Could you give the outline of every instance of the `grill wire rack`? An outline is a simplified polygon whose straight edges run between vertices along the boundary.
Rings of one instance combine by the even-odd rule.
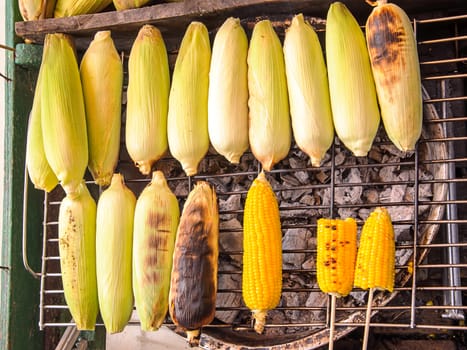
[[[416,153],[400,159],[397,164],[381,161],[362,161],[347,154],[348,163],[339,163],[340,154],[346,152],[336,139],[322,167],[301,166],[293,167],[287,159],[278,164],[268,175],[279,199],[296,192],[306,190],[331,193],[329,200],[296,206],[287,206],[280,200],[283,232],[288,229],[306,229],[310,234],[309,239],[316,235],[316,218],[356,207],[370,210],[379,205],[405,207],[417,213],[422,205],[436,208],[437,217],[412,216],[412,220],[400,220],[393,218],[394,227],[410,226],[411,237],[396,242],[396,252],[411,253],[396,265],[398,273],[394,294],[380,292],[377,306],[373,306],[372,328],[407,329],[429,332],[437,330],[454,331],[467,331],[463,321],[467,302],[467,131],[466,93],[467,83],[467,15],[413,19],[421,63],[422,83],[426,89],[424,97],[424,127],[438,131],[426,134],[420,141]],[[28,264],[26,250],[26,235],[23,231],[23,258],[26,268],[40,280],[39,328],[74,326],[63,296],[58,251],[58,208],[65,193],[59,188],[44,196],[42,265],[39,273],[32,271]],[[177,162],[169,157],[160,160],[155,167],[164,171],[171,189],[181,189],[178,194],[181,206],[192,184],[198,180],[206,180],[215,186],[220,201],[227,201],[230,196],[238,196],[243,204],[247,187],[236,186],[239,182],[251,183],[258,172],[258,163],[249,152],[244,155],[245,161],[237,167],[228,165],[222,157],[210,151],[200,166],[200,174],[189,179],[184,176]],[[313,305],[302,302],[292,306],[282,303],[277,309],[284,312],[313,312],[320,316],[312,321],[295,323],[273,320],[266,326],[273,331],[284,330],[286,340],[307,339],[309,348],[325,344],[330,310],[329,303]],[[379,199],[368,203],[337,203],[334,196],[339,189],[360,187],[364,189],[389,185],[414,186],[413,196],[398,202],[383,202]],[[238,317],[230,323],[216,322],[204,328],[200,345],[209,348],[221,348],[230,341],[236,343],[236,338],[231,334],[251,334],[251,325],[246,318]],[[354,169],[394,167],[412,169],[416,175],[412,178],[385,183],[369,178],[358,182],[338,183],[336,175]],[[320,293],[315,281],[315,268],[299,267],[284,267],[284,293]],[[340,338],[354,329],[365,326],[362,315],[367,305],[343,302],[336,309],[336,333]],[[126,184],[138,195],[150,179],[139,176],[122,145],[120,161],[117,170],[125,175]],[[317,251],[310,245],[285,249],[283,254],[303,254],[312,261]],[[425,200],[418,197],[422,187],[427,185],[438,188],[442,195]],[[225,303],[216,310],[226,312],[247,312],[243,303]],[[220,219],[235,216],[241,219],[242,209],[231,209],[220,204]],[[315,217],[307,221],[293,221],[294,213],[306,210],[315,212]],[[234,269],[219,269],[219,278],[223,275],[241,276],[241,268],[238,263]],[[221,251],[220,258],[234,259],[241,256],[241,249]],[[300,287],[286,281],[296,274],[312,282]],[[306,182],[289,182],[285,180],[298,172],[308,174]],[[376,148],[390,144],[381,128],[375,143]],[[241,295],[241,287],[223,289],[219,287],[218,296],[224,293]],[[101,190],[93,184],[88,175],[87,185],[97,200]],[[436,149],[436,157],[423,155],[421,149]],[[423,175],[426,168],[436,168],[431,178]],[[241,228],[227,230],[229,234],[241,235]],[[290,154],[300,154],[294,144]],[[241,166],[245,163],[254,164],[253,168]],[[325,180],[316,182],[317,176],[324,176]],[[278,345],[268,340],[262,345]],[[297,329],[295,336],[286,329]],[[220,236],[227,234],[221,225]],[[424,229],[428,232],[425,236],[419,235]],[[168,317],[166,326],[173,326]],[[221,338],[228,333],[225,343]],[[29,191],[25,181],[25,192]],[[347,317],[356,313],[358,317]]]

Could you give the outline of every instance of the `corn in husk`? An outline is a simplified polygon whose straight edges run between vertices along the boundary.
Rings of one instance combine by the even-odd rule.
[[[415,144],[421,135],[423,114],[420,68],[415,37],[410,20],[404,11],[395,4],[389,4],[380,0],[377,7],[373,9],[366,23],[366,34],[368,49],[380,107],[382,120],[388,136],[398,149],[402,151],[410,151],[415,149]]]
[[[41,121],[44,149],[49,164],[67,193],[71,193],[76,190],[84,175],[88,162],[88,148],[84,101],[78,66],[71,37],[63,34],[47,34],[45,39],[43,57],[41,67]]]
[[[151,1],[149,0],[113,0],[113,3],[117,11],[128,9],[139,8],[145,5]]]
[[[317,35],[311,26],[304,19],[303,15],[299,14],[294,17],[290,26],[286,31],[283,47],[288,87],[293,134],[297,144],[302,151],[309,155],[313,166],[319,166],[323,157],[331,145],[334,138],[334,129],[332,117],[326,68],[320,43]]]
[[[334,126],[338,137],[355,156],[366,156],[371,147],[378,128],[380,119],[374,82],[364,36],[362,31],[356,20],[344,4],[339,2],[331,3],[327,16],[326,33],[325,37],[329,84]]]
[[[212,56],[209,77],[208,122],[209,137],[214,149],[232,163],[238,164],[243,153],[247,150],[249,145],[248,134],[248,95],[247,62],[248,41],[239,19],[230,17],[226,20],[218,31],[214,40],[212,51]]]
[[[96,271],[96,205],[83,180],[74,195],[67,195],[60,204],[58,229],[59,235],[59,252],[63,287],[66,302],[78,330],[94,330],[98,311],[98,305]]]
[[[90,14],[97,13],[103,10],[111,4],[112,4],[112,0],[56,0],[56,4],[54,13],[54,17],[67,17],[79,15],[84,14]]]
[[[110,185],[100,196],[97,207],[96,228],[96,250],[98,297],[100,312],[107,332],[112,333],[121,332],[129,321],[133,308],[132,273],[132,249],[134,213],[136,202],[136,198],[129,188],[124,183],[123,175],[114,174]]]
[[[21,15],[24,20],[27,21],[43,19],[53,17],[55,6],[56,0],[18,0],[18,4]]]
[[[89,156],[88,167],[96,183],[101,186],[109,185],[118,160],[120,141],[121,109],[121,102],[123,78],[123,68],[121,60],[111,37],[110,31],[101,31],[96,33],[94,39],[90,44],[81,61],[80,70],[86,113]]]
[[[142,331],[153,331],[158,329],[165,319],[168,309],[168,298],[175,240],[180,214],[177,198],[170,189],[162,172],[154,171],[151,183],[142,191],[137,201],[135,211],[133,241],[133,288],[136,309],[141,323]]]
[[[128,153],[142,174],[146,175],[150,174],[152,165],[166,152],[168,147],[167,132],[168,99],[170,84],[169,68],[166,48],[162,36],[158,29],[150,25],[144,25],[140,30],[131,50],[128,65],[129,79],[127,93],[126,132],[125,136]]]
[[[207,152],[209,147],[208,122],[208,92],[211,51],[209,37],[207,29],[201,22],[192,22],[188,27],[182,41],[175,64],[169,99],[168,124],[168,139],[170,152],[181,164],[186,174],[190,176],[197,173],[198,164]]]
[[[284,60],[281,43],[269,20],[262,20],[254,26],[247,58],[248,63],[249,109],[249,140],[252,153],[267,171],[271,170],[275,164],[287,156],[291,143],[291,131],[287,87]]]

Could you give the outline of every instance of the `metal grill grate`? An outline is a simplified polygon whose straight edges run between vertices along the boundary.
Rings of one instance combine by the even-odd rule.
[[[418,213],[428,206],[424,214],[401,219],[393,218],[395,228],[409,228],[405,236],[397,242],[398,272],[394,294],[382,293],[376,295],[371,327],[461,330],[467,330],[461,321],[464,317],[467,291],[467,137],[466,89],[467,85],[467,15],[413,20],[419,47],[423,83],[426,89],[424,99],[424,135],[415,154],[403,155],[397,160],[378,159],[378,153],[385,153],[391,145],[382,129],[378,134],[374,148],[375,154],[365,159],[354,159],[336,140],[322,168],[313,168],[290,159],[306,159],[294,145],[288,158],[281,163],[268,175],[279,198],[283,230],[307,230],[307,245],[284,248],[284,254],[301,254],[311,263],[316,253],[313,244],[317,217],[354,211],[362,215],[374,207],[382,205]],[[292,295],[292,300],[299,300],[294,306],[283,300],[277,311],[287,315],[295,313],[315,315],[292,323],[288,317],[274,318],[266,326],[271,335],[283,333],[282,343],[303,339],[309,347],[325,344],[330,310],[328,302],[309,297],[320,293],[316,283],[314,265],[302,264],[298,267],[285,266],[283,295]],[[200,175],[190,178],[184,177],[178,164],[171,158],[162,159],[155,165],[168,176],[169,186],[177,191],[182,204],[192,183],[202,178],[214,184],[220,201],[221,223],[236,217],[241,223],[242,208],[227,206],[228,199],[237,196],[240,203],[244,203],[247,187],[258,173],[258,164],[250,153],[244,154],[242,163],[236,168],[211,151],[200,166]],[[69,326],[73,324],[63,297],[58,253],[57,222],[59,204],[64,195],[61,188],[44,197],[43,248],[40,300],[40,328]],[[205,328],[206,335],[200,341],[207,347],[221,347],[222,340],[241,343],[243,335],[251,334],[246,309],[238,300],[241,296],[241,287],[225,288],[220,285],[218,295],[230,295],[232,303],[226,302],[216,310],[220,312],[239,312],[232,322],[217,322]],[[337,305],[336,316],[337,336],[343,336],[355,328],[364,326],[365,295],[356,290],[352,296]],[[335,200],[339,191],[393,188],[399,186],[413,188],[412,195],[390,202],[383,199],[380,194],[376,200],[354,203]],[[138,176],[122,144],[121,159],[117,171],[124,173],[128,186],[138,195],[149,180]],[[240,248],[221,252],[220,259],[232,262],[219,268],[219,276],[232,276],[238,280],[241,270],[238,261],[242,253]],[[371,176],[372,172],[407,169],[416,176],[385,181]],[[241,228],[226,228],[221,226],[220,236],[241,236]],[[342,174],[357,170],[361,175],[361,181],[344,180]],[[257,344],[272,345],[278,342],[266,337],[250,340]],[[289,198],[300,197],[301,193],[310,194],[309,201],[302,200],[291,206]],[[98,198],[99,189],[89,181],[88,186]],[[421,193],[428,187],[432,192],[431,196]],[[322,199],[325,192],[329,194],[328,199]],[[29,269],[25,253],[25,265]],[[358,217],[360,227],[363,220]]]

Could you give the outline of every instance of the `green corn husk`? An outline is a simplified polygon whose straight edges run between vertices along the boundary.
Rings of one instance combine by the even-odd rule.
[[[170,153],[181,163],[186,175],[191,176],[197,173],[198,164],[207,152],[209,147],[208,122],[208,92],[211,51],[208,31],[204,24],[197,22],[192,22],[188,27],[182,41],[175,65],[172,84],[169,97],[168,128],[168,138]]]
[[[165,318],[168,310],[168,297],[173,254],[176,234],[179,221],[180,212],[177,198],[170,189],[162,172],[155,170],[150,184],[143,190],[136,203],[133,236],[133,290],[135,298],[135,304],[141,324],[142,331],[153,331],[158,330]]]
[[[371,147],[379,126],[380,116],[377,101],[375,86],[364,36],[359,24],[344,4],[335,1],[330,7],[327,15],[326,34],[325,38],[329,85],[334,125],[338,137],[355,156],[366,156]]]
[[[90,44],[81,61],[80,70],[86,113],[87,130],[89,154],[88,167],[96,183],[101,186],[109,185],[115,168],[117,164],[120,144],[121,104],[123,77],[123,67],[122,62],[112,40],[110,31],[101,31],[96,33],[94,39]]]
[[[63,287],[66,302],[78,330],[94,330],[98,311],[98,305],[96,271],[96,204],[83,181],[73,196],[67,195],[60,204],[58,229],[59,233],[59,250]]]
[[[127,91],[126,132],[126,146],[129,154],[142,174],[146,175],[150,174],[152,165],[166,152],[168,147],[167,134],[167,120],[170,79],[167,52],[163,39],[159,30],[151,25],[145,25],[140,30],[131,50],[128,65],[129,82]]]
[[[302,151],[309,155],[313,166],[320,166],[321,161],[334,139],[334,129],[330,102],[327,72],[321,47],[317,34],[309,24],[305,21],[303,15],[299,14],[294,17],[290,26],[286,31],[283,48],[286,70],[293,133],[296,143]]]
[[[84,102],[78,66],[71,37],[59,33],[57,34],[47,34],[45,39],[43,57],[41,67],[41,122],[44,148],[47,159],[50,166],[59,180],[66,193],[71,194],[76,190],[84,176],[88,161],[88,148]]]
[[[248,57],[249,114],[249,139],[251,151],[257,160],[261,162],[262,167],[269,172],[275,164],[287,156],[291,143],[291,130],[287,86],[283,53],[280,41],[269,20],[264,20],[257,23],[254,27],[250,42]]]
[[[100,312],[107,332],[112,333],[121,332],[129,321],[133,308],[132,275],[132,250],[134,213],[136,202],[136,198],[129,188],[124,183],[123,175],[114,174],[110,185],[100,196],[97,207],[96,228],[96,249],[98,297]]]
[[[67,17],[85,14],[90,14],[97,13],[103,10],[111,4],[112,4],[112,0],[56,0],[56,4],[54,13],[54,17]]]
[[[56,0],[18,0],[18,6],[22,17],[24,21],[27,21],[43,19],[53,17],[55,6]]]

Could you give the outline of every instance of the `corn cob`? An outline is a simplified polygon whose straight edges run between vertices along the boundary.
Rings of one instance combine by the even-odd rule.
[[[131,50],[128,65],[129,82],[127,91],[126,134],[126,146],[129,154],[142,174],[146,175],[150,174],[152,165],[166,152],[168,147],[167,138],[167,116],[170,81],[168,59],[165,44],[159,30],[151,25],[144,25],[140,30]]]
[[[56,4],[54,13],[54,17],[67,17],[79,15],[84,14],[90,14],[97,13],[103,10],[111,4],[112,4],[112,0],[56,0]]]
[[[58,225],[60,262],[65,299],[78,330],[94,330],[98,311],[98,304],[96,274],[96,205],[83,180],[73,196],[67,195],[60,204]]]
[[[263,20],[255,24],[250,42],[247,60],[248,64],[249,110],[249,140],[252,153],[267,171],[271,170],[275,164],[287,156],[291,142],[291,131],[284,58],[280,41],[269,20]]]
[[[118,11],[129,9],[139,8],[145,5],[151,1],[149,0],[113,0],[113,3],[115,7]]]
[[[119,174],[114,174],[110,185],[100,196],[97,207],[96,228],[96,247],[98,296],[100,311],[106,329],[110,334],[122,331],[130,319],[133,307],[132,278],[132,247],[134,214],[136,198],[129,188],[125,186],[123,176]]]
[[[182,165],[185,172],[188,176],[195,175],[200,161],[208,151],[209,146],[208,123],[208,97],[209,71],[211,55],[210,43],[207,28],[201,22],[192,22],[188,27],[182,41],[175,65],[169,99],[168,126],[168,138],[170,152]]]
[[[18,0],[18,4],[21,15],[24,21],[38,20],[52,17],[54,12],[55,4],[56,0]]]
[[[334,129],[332,117],[326,68],[322,51],[317,34],[313,29],[304,19],[303,15],[299,14],[294,17],[290,26],[286,31],[283,47],[290,104],[290,110],[294,137],[297,144],[302,151],[309,155],[313,166],[319,166],[324,155],[331,145],[334,138]]]
[[[252,315],[255,321],[254,329],[258,333],[262,333],[265,325],[268,311],[275,308],[280,301],[282,285],[282,235],[278,203],[271,186],[262,171],[255,180],[248,191],[244,209],[243,230],[243,259],[242,292],[243,298],[247,307],[252,310]]]
[[[248,95],[247,62],[248,41],[239,19],[230,17],[226,20],[218,31],[214,40],[209,78],[208,119],[208,128],[210,141],[216,151],[222,155],[233,164],[238,164],[243,153],[247,150],[249,145],[248,136]]]
[[[365,222],[361,232],[360,241],[357,258],[354,285],[365,290],[369,288],[373,288],[387,290],[393,292],[395,269],[395,244],[393,227],[390,216],[386,208],[378,207],[373,211]]]
[[[86,113],[89,155],[88,167],[96,183],[101,186],[109,185],[118,160],[120,140],[121,110],[121,101],[123,78],[123,68],[121,60],[112,40],[110,31],[99,31],[95,36],[85,53],[81,61],[80,70]]]
[[[365,156],[370,149],[378,129],[380,118],[377,102],[376,92],[367,49],[363,33],[354,17],[343,3],[337,2],[331,4],[327,15],[326,34],[325,38],[329,85],[334,125],[338,137],[355,156]]]
[[[133,289],[136,307],[141,323],[141,328],[145,331],[157,330],[164,320],[168,310],[168,297],[175,239],[180,213],[177,199],[168,186],[163,173],[155,170],[150,184],[143,191],[136,202],[133,237]]]
[[[50,166],[45,155],[42,134],[40,96],[41,98],[40,73],[39,73],[34,96],[33,105],[29,117],[27,136],[26,155],[26,161],[29,177],[35,188],[49,192],[57,186],[58,180]]]
[[[219,218],[216,194],[213,188],[207,182],[199,181],[190,193],[184,205],[176,237],[169,296],[169,310],[171,318],[176,325],[187,332],[187,338],[190,344],[196,344],[200,328],[210,323],[215,315],[215,310],[217,287],[218,248],[218,233]]]
[[[387,4],[385,0],[374,1],[377,5],[370,15],[366,23],[366,35],[371,65],[376,85],[376,89],[381,110],[381,115],[384,126],[389,138],[396,146],[401,151],[415,150],[415,145],[421,134],[423,109],[420,70],[415,36],[409,19],[405,12],[398,6],[394,4]]]
[[[45,39],[43,57],[41,67],[41,122],[45,154],[49,164],[67,193],[72,193],[80,184],[85,172],[88,162],[88,149],[84,102],[78,66],[71,37],[64,34],[47,34]]]
[[[317,233],[317,278],[319,286],[322,292],[340,297],[348,295],[352,289],[354,276],[354,271],[357,249],[356,251],[357,228],[356,221],[352,218],[348,218],[344,220],[338,219],[330,219],[322,218],[318,220]]]

